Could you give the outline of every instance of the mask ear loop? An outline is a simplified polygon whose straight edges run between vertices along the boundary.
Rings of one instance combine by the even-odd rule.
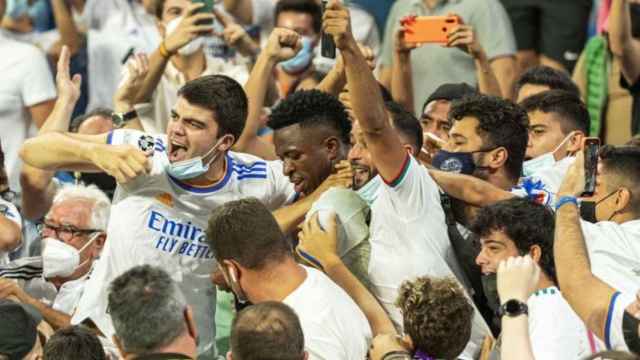
[[[555,160],[557,161],[556,158],[556,154],[571,138],[575,133],[574,130],[567,135],[555,149],[551,152]]]
[[[207,167],[217,159],[219,153],[217,149],[224,140],[226,136],[226,134],[219,139],[216,143],[205,155],[200,158],[203,159],[210,155],[215,151],[215,154],[214,154],[209,162],[207,162],[206,167]]]
[[[102,234],[102,231],[98,232],[96,232],[92,238],[85,243],[82,248],[78,250],[78,255],[79,255],[90,245]],[[74,270],[74,271],[83,266],[91,259],[87,258],[86,260],[79,264],[78,265]]]

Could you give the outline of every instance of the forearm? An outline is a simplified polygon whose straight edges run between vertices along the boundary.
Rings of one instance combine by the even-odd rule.
[[[474,206],[481,207],[487,206],[499,201],[509,199],[515,196],[511,193],[501,189],[481,179],[472,176],[452,173],[433,169],[428,171],[432,177],[444,192],[455,198]]]
[[[7,253],[14,250],[19,247],[22,241],[22,237],[20,228],[16,223],[2,215],[0,215],[0,252]]]
[[[70,326],[71,316],[53,309],[39,301],[30,297],[28,299],[24,299],[24,302],[33,306],[41,313],[44,320],[55,330],[56,330]]]
[[[251,0],[224,0],[223,3],[225,10],[241,22],[245,24],[253,24],[253,6]]]
[[[406,52],[401,53],[396,51],[394,54],[392,69],[391,84],[391,92],[393,100],[402,105],[404,108],[412,113],[414,112],[414,103],[413,90],[410,53]]]
[[[297,226],[303,221],[306,214],[311,208],[312,204],[318,197],[312,195],[300,199],[292,204],[274,211],[273,215],[280,228],[284,234],[289,234],[296,230]]]
[[[36,136],[25,141],[20,151],[20,156],[25,163],[39,169],[51,171],[63,170],[82,170],[88,168],[95,169],[90,156],[97,145],[76,139],[66,134],[55,132],[51,132]]]
[[[68,7],[65,0],[53,0],[51,3],[56,25],[60,35],[60,39],[63,44],[69,46],[71,53],[73,54],[77,52],[81,45],[81,35],[76,27]]]
[[[336,256],[336,261],[325,265],[324,269],[327,275],[349,295],[359,307],[366,317],[371,327],[374,338],[377,334],[389,333],[395,334],[396,330],[388,316],[377,300],[367,289],[348,269]]]
[[[343,65],[342,67],[337,65],[331,69],[331,70],[316,87],[316,89],[333,95],[337,97],[346,85],[346,78]]]
[[[488,61],[500,87],[502,96],[507,99],[511,99],[513,94],[513,85],[516,79],[516,63],[515,56],[502,56]]]
[[[50,208],[55,191],[55,187],[52,182],[55,172],[43,170],[24,164],[20,176],[20,182],[22,190],[22,215],[29,220],[37,220],[42,218]]]
[[[475,60],[476,74],[478,81],[478,88],[479,92],[483,94],[496,96],[503,97],[500,85],[496,76],[489,62],[485,52],[482,49],[474,58]]]
[[[516,317],[503,316],[501,323],[502,323],[502,328],[501,332],[502,336],[501,359],[504,360],[535,360],[530,340],[528,325],[529,327],[528,316],[521,315]]]
[[[166,67],[169,61],[169,58],[162,55],[159,49],[156,49],[149,58],[149,70],[138,93],[135,97],[134,104],[149,102],[163,75]]]
[[[567,204],[556,210],[556,221],[554,247],[554,257],[559,285],[565,298],[591,331],[595,333],[598,337],[603,338],[607,312],[610,297],[615,291],[592,274],[587,250],[584,237],[580,223],[579,208],[572,204]]]
[[[637,81],[640,76],[640,42],[632,37],[629,4],[628,0],[614,0],[612,3],[609,24],[609,33],[611,52],[621,61],[621,70],[628,83],[632,84]]]

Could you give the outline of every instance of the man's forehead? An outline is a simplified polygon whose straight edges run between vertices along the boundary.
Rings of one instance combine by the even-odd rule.
[[[186,118],[190,118],[199,120],[204,121],[208,121],[215,120],[215,115],[214,111],[204,107],[197,105],[189,103],[185,98],[179,97],[172,111],[176,113],[181,117]]]
[[[551,127],[555,124],[559,125],[554,113],[546,113],[539,110],[528,113],[529,121],[529,127],[532,127],[542,125],[546,126]]]
[[[70,198],[54,204],[47,215],[47,219],[61,223],[70,224],[77,226],[84,226],[90,216],[93,203],[91,200],[82,198]]]
[[[423,116],[429,116],[434,118],[446,120],[448,113],[450,109],[450,102],[446,100],[435,100],[428,103],[425,107],[423,112]]]

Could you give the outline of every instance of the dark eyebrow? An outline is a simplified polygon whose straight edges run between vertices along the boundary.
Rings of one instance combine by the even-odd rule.
[[[505,244],[496,240],[490,239],[488,239],[481,242],[483,245],[487,245],[494,244],[499,245],[504,247],[505,245]]]

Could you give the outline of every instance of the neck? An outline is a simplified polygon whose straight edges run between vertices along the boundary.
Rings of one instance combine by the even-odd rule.
[[[611,221],[612,221],[620,225],[629,221],[632,221],[640,218],[632,213],[633,212],[621,212],[612,217]]]
[[[227,171],[227,166],[226,153],[219,152],[216,159],[209,165],[208,171],[204,174],[196,178],[185,181],[187,184],[194,185],[209,185],[217,183],[223,179]]]
[[[503,169],[499,169],[496,173],[488,175],[487,181],[497,187],[504,190],[508,191],[512,189],[516,185],[518,180],[512,180],[505,174]]]
[[[247,296],[252,303],[258,303],[268,301],[282,301],[294,291],[303,283],[307,276],[306,270],[294,260],[292,256],[287,256],[285,260],[269,266],[268,271],[248,272],[249,281],[256,285],[247,290]]]
[[[178,54],[174,55],[171,60],[176,69],[182,73],[185,77],[186,81],[190,81],[199,77],[205,71],[206,67],[206,61],[204,51],[203,49],[200,49],[193,54],[186,56]]]
[[[440,0],[423,0],[424,5],[428,8],[431,9],[432,9],[437,5]]]
[[[548,288],[557,285],[542,271],[541,270],[540,278],[538,284],[537,290],[540,290]]]
[[[188,331],[185,328],[182,334],[177,338],[167,345],[150,352],[156,354],[161,354],[168,353],[183,354],[193,359],[197,359],[197,348],[195,339],[189,335]],[[142,355],[131,355],[126,357],[128,359],[136,359]]]
[[[63,277],[55,277],[46,280],[54,285],[58,291],[65,283],[79,279],[88,273],[91,267],[92,261],[88,261],[77,269],[75,270],[73,274],[67,277],[61,278]]]

